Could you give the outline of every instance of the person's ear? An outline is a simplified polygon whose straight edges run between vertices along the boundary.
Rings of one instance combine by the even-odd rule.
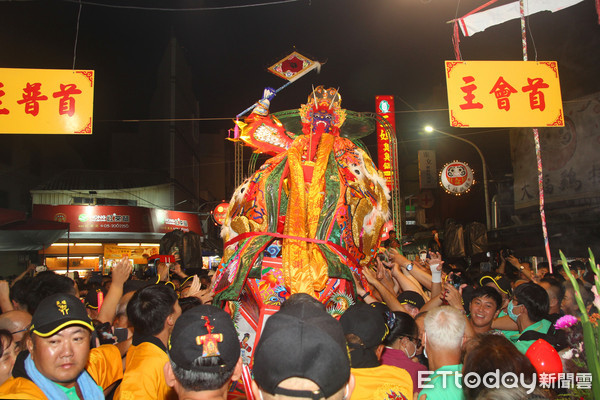
[[[234,382],[239,380],[242,375],[242,370],[243,366],[242,362],[242,358],[240,357],[235,367],[231,378]]]
[[[172,313],[170,314],[169,314],[166,320],[167,325],[172,328],[173,328],[176,321],[175,314],[176,313]]]
[[[523,304],[521,304],[517,305],[521,307],[521,313],[520,311],[519,316],[525,314],[529,317],[529,316],[528,312],[526,308]]]
[[[34,347],[33,343],[33,339],[30,334],[26,339],[26,343],[27,349],[32,357],[32,359],[34,358],[34,354],[33,351]]]
[[[165,379],[166,382],[169,387],[174,388],[176,384],[177,380],[176,379],[170,362],[166,362],[163,368]]]
[[[385,347],[383,344],[379,344],[375,352],[376,355],[378,360],[380,360]]]

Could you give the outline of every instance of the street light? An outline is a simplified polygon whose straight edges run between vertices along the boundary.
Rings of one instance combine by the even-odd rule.
[[[485,159],[479,147],[472,142],[459,136],[433,128],[433,127],[429,125],[424,127],[424,130],[429,133],[435,132],[457,139],[467,143],[474,147],[478,153],[481,159],[483,172],[484,193],[485,199],[486,221],[487,230],[489,231],[491,228],[491,222],[489,205],[488,182],[487,175],[487,171]]]

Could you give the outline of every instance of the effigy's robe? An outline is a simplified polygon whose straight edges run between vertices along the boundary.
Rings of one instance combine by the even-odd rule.
[[[250,363],[254,343],[260,334],[265,318],[277,311],[281,303],[293,293],[306,293],[323,302],[334,315],[336,309],[342,311],[350,305],[354,296],[353,271],[360,276],[362,267],[366,266],[376,254],[382,228],[389,217],[388,199],[389,193],[384,179],[367,153],[349,140],[329,133],[321,133],[316,135],[302,134],[291,140],[286,150],[269,159],[234,192],[222,230],[222,236],[225,244],[224,255],[213,284],[215,295],[213,304],[223,306],[233,314],[241,341],[246,336],[246,344],[242,356],[245,363]],[[259,131],[262,123],[255,123],[251,128]],[[269,117],[263,117],[266,123],[276,126]],[[315,149],[312,157],[306,154]]]

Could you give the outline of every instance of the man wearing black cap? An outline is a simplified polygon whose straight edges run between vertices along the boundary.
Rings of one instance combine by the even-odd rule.
[[[418,313],[419,313],[421,308],[426,304],[422,296],[418,293],[414,291],[407,290],[399,294],[397,298],[400,304],[404,305],[406,309],[408,314],[415,318]]]
[[[120,353],[116,346],[104,345],[90,351],[91,333],[94,329],[90,319],[87,315],[85,307],[79,299],[73,295],[60,293],[44,298],[33,315],[27,346],[30,354],[25,361],[26,375],[7,380],[0,388],[0,398],[53,399],[104,399],[103,389],[107,388],[122,377],[122,366]]]
[[[413,395],[413,382],[411,376],[406,370],[391,365],[381,365],[380,359],[384,349],[383,342],[389,330],[384,318],[383,312],[374,307],[363,303],[358,303],[347,309],[340,319],[350,351],[352,367],[352,373],[356,381],[356,385],[352,400],[394,399],[410,399]]]
[[[170,362],[166,363],[164,367],[164,372],[167,384],[175,390],[180,399],[226,399],[230,383],[239,379],[242,372],[242,361],[240,355],[240,345],[236,331],[230,316],[219,308],[209,305],[200,305],[185,312],[177,321],[171,335],[169,355]]]
[[[298,294],[290,297],[278,312],[268,319],[255,350],[253,374],[253,392],[256,399],[270,400],[275,399],[332,399],[336,400],[349,399],[354,387],[354,379],[350,372],[350,363],[344,334],[339,322],[327,313],[322,305],[296,298],[304,294]]]

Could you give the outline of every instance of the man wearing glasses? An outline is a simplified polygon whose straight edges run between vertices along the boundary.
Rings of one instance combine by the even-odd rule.
[[[10,331],[13,336],[13,341],[19,345],[19,350],[25,350],[26,347],[23,341],[23,338],[28,329],[29,325],[31,324],[32,316],[28,312],[19,310],[12,310],[14,311],[9,311],[0,315],[0,329],[4,329]]]
[[[517,324],[518,331],[503,331],[502,333],[525,355],[530,345],[536,340],[542,338],[546,339],[552,323],[547,319],[549,307],[549,298],[545,289],[534,283],[531,282],[519,285],[515,290],[513,298],[509,303],[507,309],[508,316]]]

